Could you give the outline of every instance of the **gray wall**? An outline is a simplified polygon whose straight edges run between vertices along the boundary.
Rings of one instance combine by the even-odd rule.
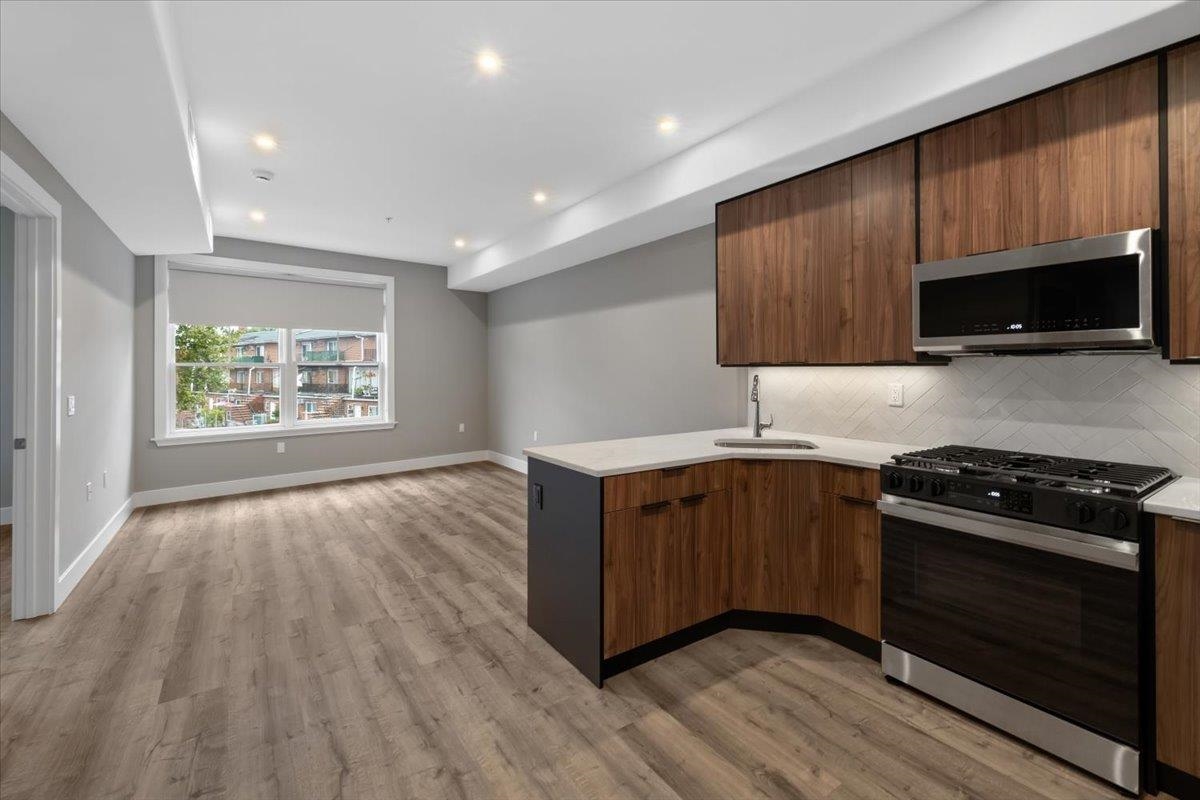
[[[391,431],[371,431],[300,436],[287,439],[287,453],[276,454],[276,439],[158,447],[152,442],[154,385],[153,344],[154,267],[152,257],[137,258],[136,361],[137,381],[134,442],[136,489],[148,490],[480,450],[486,449],[486,352],[487,302],[483,294],[447,290],[445,268],[404,262],[235,239],[216,238],[214,254],[233,258],[392,275],[396,280],[395,336],[394,351],[396,428]],[[458,433],[459,422],[466,423],[466,433]]]
[[[14,214],[8,209],[0,206],[0,323],[3,327],[0,331],[0,508],[10,508],[12,504],[13,412],[13,341],[14,307],[13,303],[14,279]]]
[[[63,178],[8,119],[0,113],[0,148],[62,205],[61,359],[62,394],[77,396],[77,415],[66,417],[66,401],[62,403],[60,470],[60,541],[58,573],[69,566],[131,495],[133,416],[133,294],[134,260],[131,253]],[[94,499],[87,503],[84,484],[90,480],[96,489]],[[108,488],[102,487],[102,471],[109,474]]]
[[[739,425],[743,416],[742,390],[744,370],[719,368],[715,362],[714,229],[708,225],[488,294],[489,449],[518,458],[523,448],[533,445],[533,430],[540,431],[537,445],[678,432]]]

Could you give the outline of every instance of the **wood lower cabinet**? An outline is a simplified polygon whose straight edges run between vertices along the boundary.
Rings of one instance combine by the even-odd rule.
[[[876,640],[880,638],[880,519],[874,501],[827,493],[820,493],[820,518],[821,522],[819,614],[830,621]]]
[[[1172,359],[1200,359],[1200,42],[1194,42],[1167,53],[1167,174],[1168,204],[1167,243],[1169,275],[1169,353]]]
[[[813,524],[817,481],[817,463],[796,461],[748,460],[734,462],[732,509],[733,528],[732,565],[733,583],[732,606],[739,609],[783,613],[816,613],[815,597],[816,561],[819,545]]]
[[[1159,115],[1157,58],[1151,57],[1043,93],[919,136],[921,261],[932,261],[1159,225]]]
[[[718,362],[724,365],[911,362],[911,266],[916,258],[914,141],[908,140],[717,205],[717,296]]]
[[[611,657],[726,611],[729,607],[730,585],[730,534],[729,491],[717,491],[605,513],[603,527],[604,658]]]
[[[1200,778],[1200,524],[1159,515],[1155,525],[1156,707],[1157,757],[1159,761]]]
[[[678,561],[684,574],[679,583],[686,588],[681,603],[681,610],[674,623],[679,629],[710,618],[729,610],[731,597],[731,517],[730,492],[725,490],[679,500],[679,534],[682,558]]]

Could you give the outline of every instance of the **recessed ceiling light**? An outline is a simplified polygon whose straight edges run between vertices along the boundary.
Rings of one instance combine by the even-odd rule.
[[[678,120],[671,116],[661,116],[657,123],[657,128],[660,133],[665,134],[670,134],[675,132],[679,126]]]
[[[545,203],[548,198],[546,192],[538,190],[533,193],[532,198],[533,202],[540,205]]]
[[[476,58],[476,65],[478,70],[482,73],[489,76],[498,74],[503,69],[503,62],[499,55],[489,49],[479,52]]]
[[[455,248],[459,249],[463,249],[468,245],[465,239],[461,237],[454,239],[453,244]]]
[[[256,223],[261,223],[265,221],[266,215],[262,210],[254,209],[249,212],[249,218]]]
[[[262,151],[267,152],[273,151],[277,149],[278,143],[274,136],[266,133],[258,133],[253,138],[253,142],[256,147]]]

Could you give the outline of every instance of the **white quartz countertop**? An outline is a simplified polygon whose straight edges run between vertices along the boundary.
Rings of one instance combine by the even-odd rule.
[[[769,439],[801,439],[817,445],[814,450],[790,450],[717,447],[713,441],[720,438],[748,438],[750,434],[748,427],[526,448],[524,452],[527,456],[597,477],[725,459],[815,460],[866,468],[876,468],[896,454],[922,448],[918,445],[851,439],[788,431],[766,431],[763,437]],[[1143,508],[1149,512],[1200,521],[1200,478],[1183,476],[1147,498]]]
[[[713,443],[718,438],[749,438],[751,433],[747,427],[527,448],[523,452],[528,456],[597,477],[725,459],[816,460],[876,469],[895,454],[921,448],[915,445],[841,438],[786,431],[765,431],[765,439],[802,439],[818,446],[811,450],[766,449],[719,447]]]
[[[1192,477],[1181,477],[1148,497],[1143,504],[1143,509],[1148,512],[1173,516],[1200,522],[1200,478]]]

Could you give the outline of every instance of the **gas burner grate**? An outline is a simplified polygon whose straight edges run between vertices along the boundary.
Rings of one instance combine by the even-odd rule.
[[[914,466],[945,467],[983,471],[992,471],[1013,477],[1022,476],[1059,480],[1089,486],[1103,487],[1114,493],[1136,497],[1144,494],[1175,476],[1166,468],[1012,451],[1006,451],[957,445],[949,445],[902,454],[893,458],[896,463]]]

